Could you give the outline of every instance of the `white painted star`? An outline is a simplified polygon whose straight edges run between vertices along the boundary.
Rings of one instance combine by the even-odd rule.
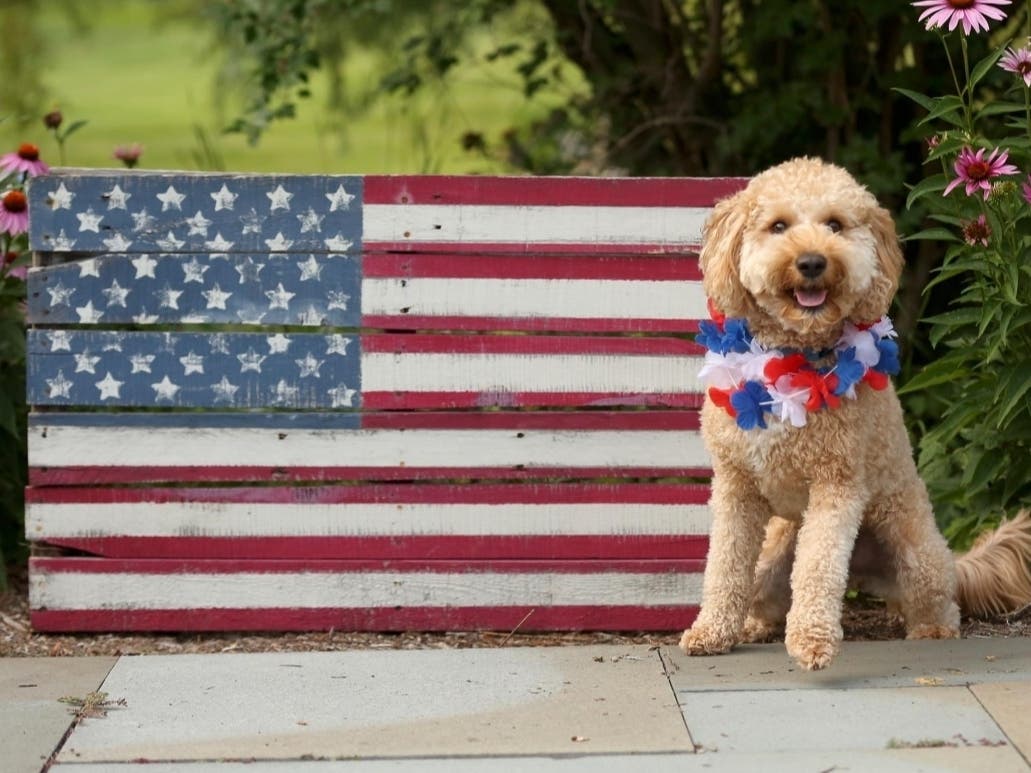
[[[317,359],[309,351],[304,358],[295,360],[299,370],[299,378],[313,377],[320,378],[320,374],[319,370],[325,361]]]
[[[93,307],[92,300],[89,300],[85,306],[80,307],[76,307],[75,311],[79,315],[79,324],[96,324],[104,314]]]
[[[351,339],[339,334],[332,334],[325,337],[327,348],[326,354],[337,354],[346,356],[347,352],[347,346],[351,343]]]
[[[114,379],[109,370],[104,379],[94,384],[100,392],[99,399],[104,400],[113,398],[120,399],[120,389],[124,382]]]
[[[142,254],[130,261],[136,270],[135,279],[139,279],[147,277],[151,278],[155,278],[154,269],[159,261],[152,258],[147,254]]]
[[[75,213],[80,224],[78,232],[91,231],[99,234],[99,226],[103,218],[103,215],[96,215],[91,207],[84,212]]]
[[[353,242],[343,237],[339,232],[337,235],[324,241],[328,249],[337,252],[345,252],[351,248],[353,244]]]
[[[119,185],[115,184],[111,190],[103,194],[103,197],[107,199],[108,203],[108,209],[118,209],[127,210],[127,200],[132,197],[132,194],[127,193],[121,189]]]
[[[159,308],[169,308],[178,310],[178,299],[184,292],[173,290],[167,283],[162,289],[154,292],[155,297],[159,300]]]
[[[234,243],[223,238],[220,232],[216,234],[214,239],[205,242],[205,247],[206,249],[215,253],[225,253],[233,247]]]
[[[265,193],[270,201],[270,211],[274,211],[278,209],[284,209],[289,211],[290,207],[289,204],[294,194],[286,191],[280,183],[275,190]]]
[[[95,374],[95,367],[102,357],[98,356],[91,356],[89,350],[87,349],[80,353],[73,354],[76,364],[75,372],[87,372],[91,374]]]
[[[179,340],[177,336],[170,332],[165,332],[161,334],[162,343],[160,349],[174,355],[176,345]]]
[[[131,292],[131,288],[124,288],[120,286],[116,278],[108,288],[101,290],[101,293],[107,298],[107,307],[118,306],[125,308],[127,295]]]
[[[289,308],[289,301],[297,294],[286,291],[282,283],[278,283],[277,289],[264,292],[269,301],[269,310],[278,308],[288,310]]]
[[[205,218],[202,212],[199,209],[194,216],[185,220],[189,228],[188,235],[199,235],[205,237],[208,235],[208,228],[212,225],[212,221]]]
[[[266,357],[255,352],[253,348],[249,348],[248,352],[236,356],[241,364],[241,373],[248,371],[252,371],[261,373],[261,366]]]
[[[215,211],[228,210],[233,210],[235,202],[239,194],[232,193],[228,188],[224,183],[218,192],[210,194],[215,203]]]
[[[249,213],[241,216],[242,228],[242,234],[245,235],[249,233],[253,233],[260,234],[262,229],[262,224],[265,218],[257,213],[252,207]]]
[[[148,314],[145,308],[138,314],[133,316],[133,322],[143,325],[155,323],[158,319],[158,316],[153,314]]]
[[[315,212],[313,208],[309,207],[308,211],[297,216],[300,223],[300,232],[305,233],[313,231],[317,232],[321,232],[321,225],[326,215],[320,215]]]
[[[133,231],[137,232],[149,230],[158,220],[149,214],[145,208],[138,212],[129,214],[133,220]]]
[[[59,370],[55,378],[45,380],[49,388],[48,398],[71,398],[70,391],[74,383],[64,377],[63,370]]]
[[[300,270],[300,281],[319,280],[321,272],[324,266],[317,262],[314,255],[309,255],[308,260],[297,265]]]
[[[230,383],[224,374],[220,382],[211,385],[211,388],[215,394],[214,401],[217,402],[223,400],[227,402],[233,402],[235,394],[238,391],[239,387]]]
[[[163,193],[156,194],[156,198],[162,203],[162,212],[172,209],[182,211],[182,203],[186,197],[185,194],[180,194],[170,185],[167,190]]]
[[[101,240],[109,252],[125,252],[133,242],[131,240],[127,240],[121,233],[116,233],[112,236]]]
[[[203,356],[197,354],[191,351],[186,355],[178,359],[184,368],[184,376],[193,373],[204,373]]]
[[[161,381],[150,385],[155,391],[155,400],[164,400],[173,401],[177,392],[180,390],[180,387],[172,382],[166,374]]]
[[[291,342],[291,339],[281,333],[266,337],[269,348],[269,353],[273,354],[286,353]]]
[[[173,232],[170,229],[164,239],[156,239],[155,242],[163,251],[170,252],[174,252],[184,245],[184,241],[177,239]]]
[[[331,407],[335,408],[342,407],[353,407],[353,399],[357,391],[349,388],[346,385],[341,383],[336,387],[326,390],[331,399]]]
[[[336,309],[347,310],[347,303],[350,299],[351,296],[341,291],[331,291],[327,291],[328,309]]]
[[[68,237],[64,229],[61,229],[58,235],[50,238],[52,250],[58,252],[64,252],[71,251],[74,247],[76,240]]]
[[[210,266],[200,263],[194,255],[188,263],[182,264],[181,267],[184,273],[184,284],[194,282],[204,284],[204,273],[209,270]]]
[[[132,366],[131,374],[141,372],[151,373],[151,365],[155,359],[155,355],[145,354],[130,355],[129,360]]]
[[[46,288],[47,293],[50,295],[50,306],[69,305],[70,298],[76,292],[76,288],[72,287],[66,287],[59,281],[55,286]]]
[[[281,379],[277,384],[273,390],[273,402],[280,404],[295,404],[298,398],[299,388],[288,384],[285,379]]]
[[[301,313],[298,319],[298,324],[305,326],[321,326],[324,322],[323,316],[313,304],[309,304],[308,308]]]
[[[70,192],[62,181],[56,191],[48,192],[48,200],[52,210],[65,209],[72,209],[72,201],[77,194]]]
[[[92,258],[80,261],[77,264],[80,271],[79,278],[82,278],[90,276],[100,278],[98,264],[96,258]]]
[[[103,343],[102,347],[102,351],[122,351],[122,343],[125,333],[112,331],[101,334]]]
[[[340,184],[334,193],[324,194],[330,203],[330,211],[344,210],[348,210],[351,202],[356,197],[346,192],[342,184]]]
[[[222,333],[217,333],[208,336],[208,345],[212,354],[230,354],[229,344],[229,340],[226,334]]]
[[[206,299],[206,309],[217,309],[226,310],[226,300],[234,294],[222,291],[217,282],[210,290],[202,291],[202,296]]]
[[[49,335],[51,346],[50,352],[63,351],[71,351],[70,343],[71,341],[71,332],[62,330],[54,330]]]
[[[235,311],[241,324],[252,325],[256,325],[261,324],[267,312],[266,310],[262,310],[252,305]]]
[[[247,281],[259,282],[259,272],[263,269],[265,264],[255,263],[249,255],[245,260],[236,264],[235,269],[240,277],[240,284],[243,284]]]
[[[285,238],[282,232],[277,232],[276,236],[272,239],[268,239],[264,240],[268,248],[272,252],[285,252],[292,246],[293,241]]]

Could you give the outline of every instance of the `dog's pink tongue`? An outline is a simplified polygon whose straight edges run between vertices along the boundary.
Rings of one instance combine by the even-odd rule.
[[[799,288],[795,290],[795,298],[800,305],[806,307],[816,307],[822,305],[826,299],[827,290],[808,290]]]

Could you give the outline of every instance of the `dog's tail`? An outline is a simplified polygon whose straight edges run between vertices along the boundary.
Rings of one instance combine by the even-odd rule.
[[[956,557],[958,587],[957,601],[963,614],[976,617],[983,617],[1013,612],[1031,605],[1031,514],[1026,509],[992,531],[981,535],[967,552]]]

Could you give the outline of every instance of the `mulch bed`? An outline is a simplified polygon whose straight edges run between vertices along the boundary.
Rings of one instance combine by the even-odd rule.
[[[241,632],[189,634],[41,634],[33,632],[29,622],[26,573],[23,567],[9,572],[9,588],[0,595],[0,657],[59,656],[104,656],[158,654],[241,652],[328,651],[355,649],[428,649],[515,646],[565,646],[599,644],[644,644],[652,646],[676,645],[681,631],[637,633],[628,632],[530,633],[503,631],[433,633],[417,632],[393,633],[361,633],[337,631],[292,633],[253,633]],[[864,598],[848,601],[842,622],[847,640],[887,640],[904,638],[904,629],[900,622],[890,617],[876,600]],[[963,637],[1031,637],[1031,607],[1012,615],[986,620],[965,620],[963,626]]]

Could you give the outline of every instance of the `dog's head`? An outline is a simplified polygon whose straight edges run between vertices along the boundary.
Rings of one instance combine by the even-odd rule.
[[[886,314],[900,277],[903,261],[892,217],[846,170],[816,159],[802,158],[783,163],[756,176],[745,189],[717,204],[705,227],[700,259],[706,293],[718,309],[729,316],[747,318],[753,331],[769,345],[823,346],[837,338],[844,321],[871,322]]]

